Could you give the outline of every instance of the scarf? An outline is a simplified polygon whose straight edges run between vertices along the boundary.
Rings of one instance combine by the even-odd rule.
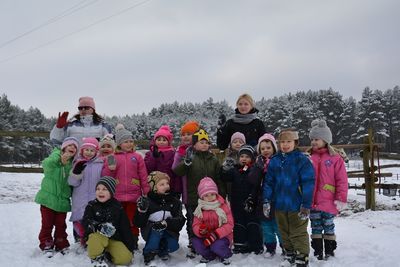
[[[219,227],[226,223],[227,223],[227,217],[225,212],[220,208],[221,204],[218,200],[216,200],[212,202],[208,202],[201,199],[198,199],[198,205],[195,210],[193,214],[195,216],[201,219],[203,218],[202,210],[214,210],[216,213],[218,217],[218,223]]]
[[[257,113],[253,113],[243,114],[237,113],[239,114],[235,114],[232,118],[233,122],[240,124],[248,124],[252,122],[253,120],[257,118]]]

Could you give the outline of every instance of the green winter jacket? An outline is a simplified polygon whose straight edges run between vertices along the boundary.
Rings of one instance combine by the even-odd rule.
[[[66,212],[71,211],[71,204],[70,200],[71,194],[71,189],[67,181],[70,171],[72,167],[72,159],[64,166],[61,162],[61,151],[59,148],[55,148],[49,156],[42,162],[44,173],[44,177],[41,184],[41,187],[35,198],[35,202],[53,210],[59,212]]]
[[[173,171],[179,176],[187,176],[187,185],[188,205],[193,206],[197,206],[198,202],[198,198],[197,189],[199,183],[201,179],[207,176],[213,179],[218,186],[219,194],[223,196],[225,195],[225,191],[220,179],[220,164],[218,160],[215,155],[208,151],[204,152],[196,151],[195,150],[191,166],[185,166],[183,157],[182,160],[176,167]]]

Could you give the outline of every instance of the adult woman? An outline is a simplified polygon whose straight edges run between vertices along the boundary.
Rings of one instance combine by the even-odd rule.
[[[261,137],[265,132],[265,127],[263,123],[257,116],[258,111],[255,107],[255,102],[249,94],[242,94],[237,98],[235,113],[233,117],[224,123],[223,120],[219,122],[217,134],[217,145],[220,150],[225,150],[229,145],[232,134],[236,132],[240,132],[244,134],[248,145],[255,146],[257,145],[259,137]]]
[[[83,97],[79,98],[79,103],[78,107],[79,113],[73,116],[73,118],[68,121],[67,120],[69,112],[63,112],[60,116],[60,112],[56,124],[53,128],[50,133],[50,139],[54,145],[58,145],[62,143],[65,138],[71,136],[77,138],[81,144],[81,142],[83,137],[94,137],[98,139],[102,138],[105,134],[111,133],[111,128],[104,120],[101,116],[96,113],[95,108],[95,103],[93,98],[88,96]]]

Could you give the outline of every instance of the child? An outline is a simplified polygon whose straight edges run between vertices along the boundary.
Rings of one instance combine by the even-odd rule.
[[[119,201],[114,198],[116,183],[115,179],[104,175],[97,183],[95,187],[96,199],[90,201],[86,207],[82,221],[85,229],[85,235],[87,239],[87,249],[88,255],[91,260],[93,266],[109,266],[105,261],[105,253],[110,254],[112,263],[116,265],[129,265],[133,257],[132,253],[134,245],[134,241],[130,231],[130,223]]]
[[[271,216],[268,218],[262,215],[261,218],[261,228],[262,226],[264,244],[266,248],[266,252],[265,257],[270,258],[274,256],[276,252],[276,248],[277,244],[276,240],[278,239],[280,244],[282,243],[277,224],[275,219],[274,212],[274,205],[271,205]],[[256,166],[261,169],[263,174],[262,177],[265,177],[270,160],[273,155],[277,153],[277,146],[275,138],[270,134],[267,133],[259,138],[258,142],[257,151],[259,155],[256,160]]]
[[[42,222],[40,233],[39,232],[40,249],[50,258],[53,254],[53,247],[57,251],[64,252],[70,245],[67,239],[66,226],[66,218],[67,212],[71,210],[70,198],[71,194],[71,189],[67,181],[69,173],[72,167],[72,161],[78,149],[79,141],[73,137],[66,137],[61,145],[61,149],[55,148],[52,152],[43,162],[44,177],[41,184],[41,187],[35,198],[35,202],[41,205],[40,207]],[[53,226],[55,228],[54,239],[52,236]]]
[[[228,155],[227,156],[224,160],[222,166],[223,169],[227,170],[239,164],[239,150],[246,142],[245,135],[239,132],[235,132],[232,136],[228,151]],[[229,201],[231,198],[231,183],[227,183],[226,186],[226,190]]]
[[[319,260],[323,260],[323,247],[325,247],[325,258],[333,256],[337,245],[336,240],[334,218],[337,214],[345,205],[347,201],[348,183],[348,178],[343,159],[335,150],[331,145],[332,139],[332,133],[324,120],[314,120],[311,124],[311,129],[309,135],[312,147],[311,151],[311,157],[316,177],[312,206],[310,217],[312,232],[311,239],[312,237],[311,245],[314,250],[314,254]]]
[[[141,228],[142,235],[146,243],[143,251],[144,261],[147,266],[155,257],[157,255],[164,261],[169,260],[169,253],[178,250],[179,246],[178,241],[179,237],[179,233],[185,223],[185,218],[182,213],[182,203],[170,193],[169,177],[166,173],[155,171],[150,173],[148,179],[151,189],[147,197],[142,197],[138,202],[138,212],[135,218],[135,225]]]
[[[137,207],[137,201],[141,195],[145,195],[149,192],[150,188],[147,182],[147,170],[143,159],[141,155],[134,151],[135,146],[132,133],[126,129],[121,123],[115,127],[116,135],[115,133],[117,147],[112,162],[108,160],[105,162],[102,174],[105,176],[110,176],[115,178],[117,182],[115,198],[120,201],[126,213],[131,224],[131,231],[134,237],[135,243],[134,249],[137,249],[139,230],[133,223]]]
[[[189,240],[189,248],[191,245],[191,240],[194,236],[192,231],[193,217],[193,212],[197,205],[197,188],[201,179],[206,176],[211,177],[217,184],[221,184],[220,177],[220,165],[218,160],[213,153],[209,151],[210,146],[208,134],[203,128],[193,134],[192,139],[193,147],[187,149],[185,156],[173,171],[179,176],[186,176],[187,180],[188,204],[186,205],[187,215],[187,228]],[[194,257],[194,253],[189,253],[187,257]]]
[[[308,266],[309,244],[309,239],[307,231],[308,219],[311,206],[314,187],[314,171],[310,159],[297,149],[298,143],[298,132],[291,129],[283,129],[278,138],[280,151],[270,160],[265,178],[263,184],[263,197],[264,201],[263,210],[265,216],[270,218],[271,212],[271,202],[275,205],[275,214],[278,226],[282,239],[284,248],[286,252],[283,264],[292,264],[296,263],[297,267],[304,266]]]
[[[101,173],[103,166],[103,160],[97,157],[99,144],[96,138],[89,137],[82,139],[79,156],[75,161],[72,171],[68,179],[68,183],[73,187],[72,198],[72,211],[70,219],[73,223],[75,239],[80,242],[82,246],[85,246],[84,229],[81,222],[87,203],[95,198],[95,185],[101,177]]]
[[[261,190],[261,184],[262,174],[261,170],[254,165],[255,157],[255,151],[253,147],[248,145],[243,145],[239,151],[239,165],[222,171],[222,178],[223,180],[232,184],[231,206],[235,224],[233,232],[234,236],[234,253],[244,253],[253,252],[260,255],[263,251],[262,231],[261,229],[257,206],[260,203],[259,198]]]
[[[224,265],[229,265],[232,254],[231,248],[233,236],[233,219],[229,205],[225,201],[218,193],[218,189],[212,178],[205,177],[199,182],[198,189],[198,193],[199,197],[198,201],[198,205],[194,212],[193,231],[195,235],[193,238],[193,246],[197,253],[202,256],[201,263],[206,263],[218,257]]]
[[[148,173],[151,173],[153,171],[160,171],[165,173],[169,176],[171,180],[170,182],[171,192],[179,199],[182,191],[181,184],[176,174],[171,170],[175,154],[175,150],[172,145],[173,135],[168,125],[163,125],[155,134],[150,147],[150,151],[147,152],[144,159]]]
[[[102,158],[107,158],[107,156],[112,155],[114,152],[116,145],[112,134],[107,134],[100,140],[99,145],[100,147],[99,152],[99,156],[104,157]]]

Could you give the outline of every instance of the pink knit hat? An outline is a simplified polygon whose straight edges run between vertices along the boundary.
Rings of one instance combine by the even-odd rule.
[[[198,187],[198,194],[200,198],[202,198],[208,193],[213,193],[218,194],[218,188],[213,179],[209,177],[204,177],[204,178],[200,180]]]
[[[78,139],[77,139],[74,137],[68,137],[66,138],[65,138],[61,146],[61,150],[62,150],[68,146],[71,145],[75,145],[76,149],[80,148],[79,147],[79,143]]]
[[[79,99],[79,103],[78,107],[90,107],[95,110],[95,103],[93,98],[88,96],[83,96],[85,97],[80,97]]]
[[[265,133],[264,135],[259,138],[257,147],[257,151],[260,155],[261,153],[260,148],[260,144],[262,141],[266,141],[267,140],[271,141],[275,150],[275,154],[278,150],[276,140],[273,135],[269,134],[270,133]]]
[[[240,132],[234,132],[236,133],[232,134],[230,143],[231,143],[235,140],[238,139],[242,140],[245,145],[246,143],[246,139],[244,134]]]
[[[161,136],[165,137],[168,141],[169,144],[171,144],[173,138],[173,134],[172,134],[169,126],[168,125],[164,125],[159,128],[159,130],[155,133],[154,138],[154,140]]]
[[[88,138],[82,138],[82,143],[80,148],[81,152],[84,148],[90,147],[93,148],[97,151],[99,150],[99,143],[96,138],[90,137],[86,137]]]

